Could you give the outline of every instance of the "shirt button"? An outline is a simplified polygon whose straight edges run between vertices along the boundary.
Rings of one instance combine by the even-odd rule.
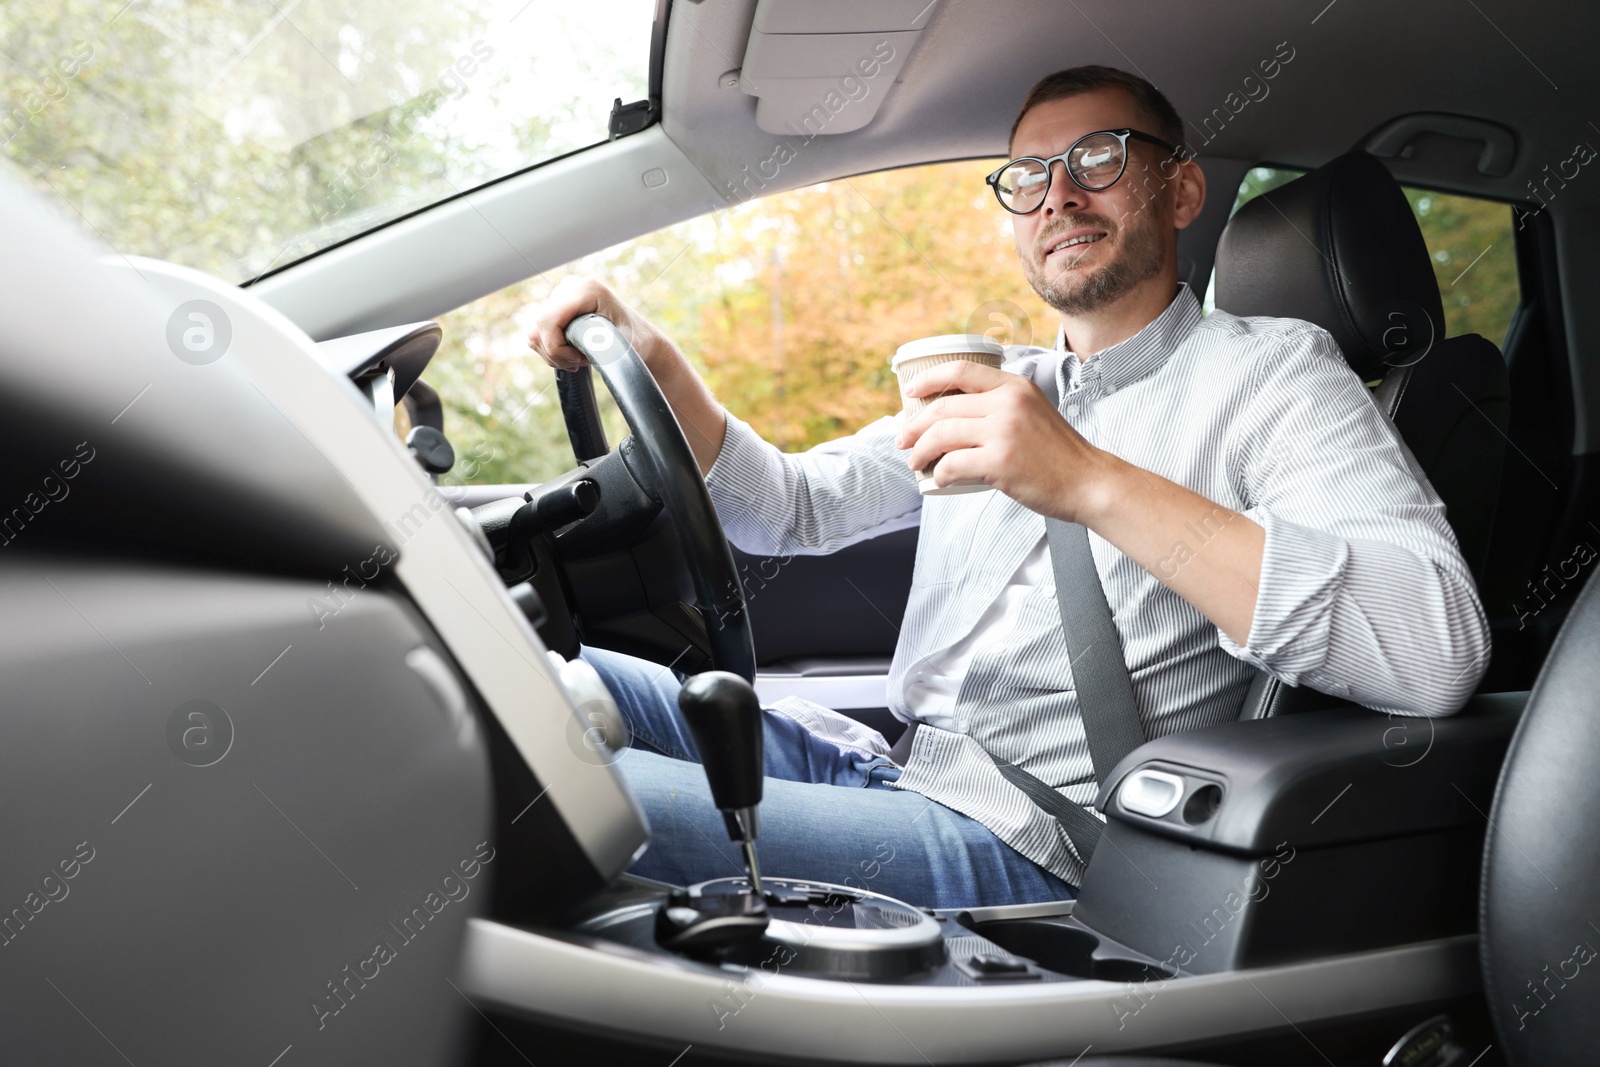
[[[1103,388],[1103,392],[1108,395],[1114,393],[1116,390],[1116,386],[1111,384],[1106,384]]]
[[[1079,404],[1073,403],[1067,406],[1066,413],[1069,417],[1074,417],[1078,416],[1080,412]]]

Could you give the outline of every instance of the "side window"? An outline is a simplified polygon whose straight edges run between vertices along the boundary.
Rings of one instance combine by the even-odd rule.
[[[1446,337],[1474,333],[1502,346],[1513,315],[1521,300],[1511,206],[1507,203],[1408,187],[1404,191],[1416,215],[1433,262],[1443,300],[1446,322]]]
[[[1502,344],[1521,296],[1516,259],[1512,208],[1508,203],[1410,187],[1402,187],[1426,242],[1443,300],[1447,338],[1475,332],[1498,345]],[[1247,172],[1235,197],[1233,212],[1256,197],[1303,175],[1303,170],[1275,167],[1256,167]],[[1206,310],[1214,308],[1214,273],[1212,288],[1207,295]]]
[[[727,408],[785,451],[798,451],[850,433],[900,407],[888,361],[899,344],[918,336],[961,332],[986,333],[1003,343],[1054,344],[1059,319],[1028,287],[1018,263],[1008,216],[982,180],[1000,161],[965,162],[902,169],[831,182],[746,202],[603,251],[500,291],[442,317],[445,341],[426,378],[442,395],[446,432],[458,450],[457,468],[440,480],[455,485],[547,480],[573,466],[551,373],[525,346],[531,311],[567,273],[598,276],[674,338]],[[602,409],[613,444],[626,431],[600,386]]]

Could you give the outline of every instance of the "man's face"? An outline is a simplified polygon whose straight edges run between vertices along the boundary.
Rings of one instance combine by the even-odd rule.
[[[1048,304],[1065,315],[1081,315],[1100,310],[1160,273],[1174,241],[1173,197],[1160,180],[1165,150],[1130,139],[1126,172],[1113,186],[1098,192],[1086,192],[1071,180],[1061,162],[1053,163],[1049,192],[1043,204],[1031,214],[1012,216],[1016,246],[1029,284]],[[1086,133],[1128,127],[1153,134],[1127,94],[1117,89],[1101,89],[1037,105],[1022,118],[1012,145],[1011,156],[1048,158],[1060,154]],[[1064,241],[1085,237],[1091,241],[1063,247]]]

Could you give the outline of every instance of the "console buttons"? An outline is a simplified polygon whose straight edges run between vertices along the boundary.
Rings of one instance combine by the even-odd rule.
[[[1176,775],[1151,769],[1141,769],[1129,775],[1120,788],[1118,795],[1119,802],[1124,810],[1153,818],[1163,818],[1175,809],[1184,792],[1184,780]]]
[[[1041,978],[1039,973],[1027,960],[995,954],[978,954],[966,959],[956,961],[956,966],[968,976],[981,981],[1012,980],[1027,980]]]

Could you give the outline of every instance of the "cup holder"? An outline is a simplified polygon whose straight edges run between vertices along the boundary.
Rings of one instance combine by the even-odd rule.
[[[1186,824],[1193,826],[1206,822],[1215,814],[1221,804],[1223,794],[1220,786],[1215,784],[1206,784],[1193,792],[1183,806],[1181,817]]]
[[[1179,973],[1174,966],[1150,959],[1103,938],[1074,919],[1060,918],[998,920],[971,925],[973,930],[1012,954],[1026,958],[1051,971],[1078,978],[1119,982],[1143,982],[1170,979]]]

